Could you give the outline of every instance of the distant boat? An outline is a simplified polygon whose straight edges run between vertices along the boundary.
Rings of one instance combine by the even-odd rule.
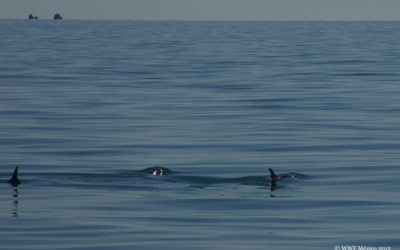
[[[29,14],[28,19],[38,19],[38,16],[34,16],[31,14]]]
[[[63,19],[61,15],[58,13],[56,13],[53,18],[55,20],[59,20]]]

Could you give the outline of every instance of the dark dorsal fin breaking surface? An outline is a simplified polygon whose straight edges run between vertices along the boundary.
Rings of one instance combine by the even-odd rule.
[[[270,175],[270,176],[272,180],[276,180],[278,178],[274,171],[270,168],[269,167]]]
[[[19,186],[17,185],[21,184],[21,182],[18,178],[18,168],[20,167],[16,166],[15,168],[12,176],[8,182],[9,183],[14,186]]]

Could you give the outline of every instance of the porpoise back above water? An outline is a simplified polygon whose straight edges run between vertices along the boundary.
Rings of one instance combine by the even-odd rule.
[[[270,178],[271,180],[275,180],[287,178],[294,178],[295,176],[295,174],[293,173],[289,173],[277,174],[279,175],[275,174],[275,172],[270,168],[269,167],[270,174]]]
[[[277,174],[270,168],[269,167],[270,176],[271,177],[267,178],[271,182],[270,189],[272,191],[276,190],[277,186],[276,182],[278,181],[276,180],[291,178],[300,177],[304,177],[306,176],[298,173],[287,173]]]
[[[269,178],[268,176],[266,180],[269,180],[271,184],[271,191],[275,190],[276,188],[276,184],[277,180],[285,179],[300,178],[306,178],[306,176],[302,174],[293,172],[289,173],[276,174],[271,168],[269,168],[270,174]],[[157,166],[155,167],[147,168],[140,171],[141,172],[151,174],[157,176],[161,176],[170,174],[174,172],[167,168]],[[16,166],[13,173],[12,177],[8,180],[8,183],[13,186],[17,186],[21,184],[21,182],[19,178],[18,177],[18,166]],[[215,178],[217,179],[213,179],[214,181],[218,180],[224,182],[228,182],[226,181],[228,180],[219,178],[221,179]],[[193,179],[193,176],[190,178]],[[238,179],[242,179],[244,178],[240,178]],[[237,178],[234,179],[237,180]],[[265,182],[265,177],[264,180]]]

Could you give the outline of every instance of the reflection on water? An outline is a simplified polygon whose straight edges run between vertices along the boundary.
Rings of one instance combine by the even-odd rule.
[[[19,200],[18,197],[18,188],[16,188],[14,189],[13,198],[14,196],[13,207],[12,216],[14,217],[18,217]]]

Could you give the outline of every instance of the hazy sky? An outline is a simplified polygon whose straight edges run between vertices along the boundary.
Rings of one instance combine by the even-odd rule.
[[[29,13],[36,15],[41,19],[48,19],[58,12],[66,19],[128,19],[187,20],[400,20],[400,0],[0,0],[0,18],[27,18]]]

